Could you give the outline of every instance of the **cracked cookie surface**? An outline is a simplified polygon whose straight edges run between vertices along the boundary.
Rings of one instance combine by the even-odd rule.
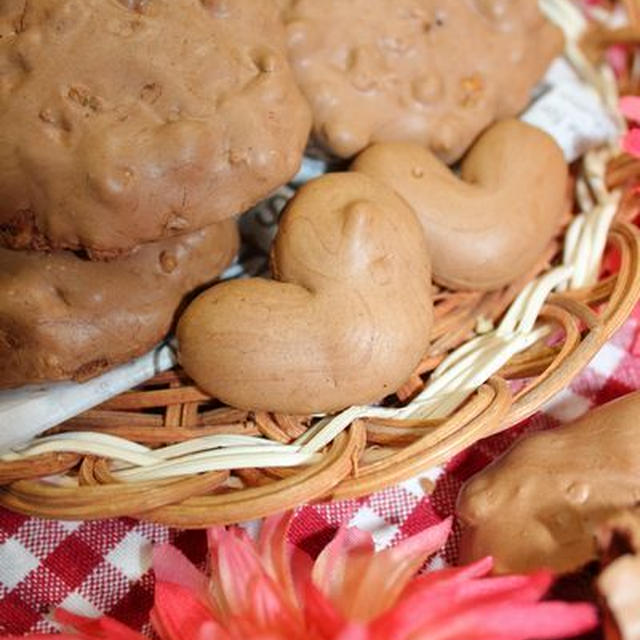
[[[543,18],[535,0],[305,0],[280,0],[288,38],[289,56],[301,88],[312,106],[315,138],[320,145],[337,156],[352,157],[372,142],[411,141],[425,145],[449,163],[458,159],[482,130],[496,120],[517,114],[529,102],[531,89],[543,74],[552,58],[561,52],[562,35]]]
[[[310,126],[309,110],[294,81],[286,57],[282,29],[274,4],[257,0],[7,0],[0,8],[0,244],[17,249],[85,249],[93,258],[111,258],[129,251],[136,245],[195,230],[245,210],[292,176],[298,168]]]

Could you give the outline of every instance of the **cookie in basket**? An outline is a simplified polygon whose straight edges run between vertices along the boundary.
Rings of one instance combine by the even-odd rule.
[[[414,141],[428,147],[449,163],[457,160],[480,132],[495,120],[519,113],[530,100],[532,87],[539,81],[551,60],[562,51],[561,32],[545,20],[534,0],[324,0],[281,0],[288,38],[289,56],[299,83],[313,110],[315,140],[333,155],[351,157],[375,141]]]
[[[334,411],[349,406],[381,401],[405,383],[427,352],[432,324],[431,258],[438,267],[436,281],[468,289],[496,289],[526,274],[534,267],[557,232],[566,209],[567,167],[560,149],[547,134],[519,121],[507,120],[492,126],[475,145],[463,165],[463,180],[459,180],[442,161],[425,149],[411,144],[374,145],[356,160],[350,172],[330,174],[307,183],[289,200],[272,248],[272,270],[276,281],[254,279],[224,283],[201,295],[185,311],[177,330],[182,366],[206,392],[235,407],[298,414]]]
[[[277,280],[254,278],[226,282],[211,288],[191,303],[179,321],[177,332],[181,361],[187,373],[208,393],[236,407],[302,415],[335,410],[351,404],[372,402],[394,392],[414,370],[427,348],[433,319],[430,262],[423,233],[412,209],[392,190],[360,173],[331,173],[304,185],[289,202],[272,248],[272,270]]]
[[[416,143],[380,143],[372,145],[356,158],[351,168],[368,175],[392,188],[412,206],[423,226],[432,262],[434,281],[453,290],[495,290],[507,285],[531,270],[559,231],[561,224],[570,207],[568,200],[568,168],[561,149],[552,137],[537,128],[515,119],[505,119],[488,128],[473,145],[461,163],[460,178],[431,152]]]
[[[235,222],[228,220],[185,235],[141,246],[132,254],[110,262],[89,261],[69,251],[52,253],[19,251],[0,248],[0,387],[14,387],[29,383],[67,379],[83,380],[146,352],[166,336],[185,297],[201,286],[211,283],[231,262],[237,250],[238,238]]]
[[[111,258],[131,250],[136,245],[195,230],[243,211],[284,183],[297,171],[310,128],[310,112],[294,81],[286,57],[282,29],[275,7],[262,0],[207,1],[191,0],[39,0],[35,2],[2,3],[0,31],[0,243],[14,249],[85,249],[92,257]]]

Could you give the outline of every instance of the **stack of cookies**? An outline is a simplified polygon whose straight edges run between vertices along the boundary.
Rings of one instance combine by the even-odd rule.
[[[233,217],[263,198],[297,172],[310,127],[310,112],[295,84],[286,60],[282,27],[274,6],[261,0],[41,0],[5,0],[0,5],[0,386],[7,387],[52,380],[85,379],[147,351],[170,331],[181,304],[197,289],[213,281],[234,258],[239,241]]]
[[[333,157],[351,158],[375,142],[405,141],[421,144],[449,163],[457,160],[481,132],[498,119],[517,114],[529,101],[530,92],[561,45],[560,33],[544,20],[533,0],[87,0],[1,0],[0,5],[0,388],[61,379],[86,379],[148,350],[170,332],[182,304],[197,290],[213,281],[233,259],[239,242],[234,219],[296,174],[312,125],[314,145]]]

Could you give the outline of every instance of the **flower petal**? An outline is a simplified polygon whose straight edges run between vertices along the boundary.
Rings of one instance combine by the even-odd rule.
[[[169,582],[156,582],[154,604],[150,614],[153,627],[163,640],[181,640],[185,638],[193,639],[206,636],[210,640],[225,639],[229,637],[225,630],[218,624],[209,608],[204,605],[194,592],[180,585]]]
[[[372,537],[370,533],[342,525],[332,540],[318,556],[312,568],[312,580],[315,586],[326,596],[336,602],[340,601],[344,597],[346,575],[349,564],[359,563],[362,559],[366,560],[373,556],[375,549]]]
[[[281,589],[278,589],[268,576],[262,575],[254,578],[245,595],[246,604],[245,609],[241,616],[249,630],[264,637],[271,636],[275,638],[285,638],[289,640],[296,638],[304,639],[306,635],[305,626],[301,611],[289,607],[287,602],[283,602]]]
[[[427,559],[431,555],[445,544],[451,529],[451,518],[407,539],[396,546],[375,554],[371,544],[346,544],[344,529],[338,532],[336,549],[332,549],[333,559],[320,566],[321,571],[316,573],[317,561],[313,572],[314,583],[338,606],[347,618],[360,621],[370,620],[392,606],[410,581]],[[333,571],[333,575],[326,575],[329,571]]]
[[[228,530],[221,529],[211,530],[209,539],[212,548],[210,593],[215,601],[214,607],[219,621],[223,624],[228,624],[232,619],[246,622],[251,629],[265,631],[286,629],[291,631],[302,626],[299,604],[296,599],[290,599],[287,594],[287,585],[283,585],[271,577],[270,573],[262,563],[254,542],[244,531],[233,528]],[[279,524],[274,531],[268,532],[268,537],[280,529]],[[286,568],[280,566],[277,571],[286,573]],[[273,562],[286,562],[286,559],[274,559]],[[269,547],[266,537],[264,544]]]
[[[400,640],[408,637],[435,640],[485,640],[522,640],[530,638],[557,638],[572,634],[575,628],[580,632],[594,626],[594,610],[589,606],[544,602],[539,602],[550,586],[551,576],[545,571],[529,576],[511,576],[466,580],[460,580],[457,574],[449,580],[439,580],[429,583],[430,574],[421,578],[409,589],[397,605],[372,624],[375,639]]]
[[[308,582],[305,586],[304,593],[304,605],[305,623],[310,633],[317,635],[322,638],[333,639],[337,638],[341,631],[346,625],[346,621],[340,612],[334,605],[312,582]]]
[[[292,517],[292,511],[278,516],[272,516],[263,522],[257,544],[258,551],[264,567],[267,572],[284,590],[285,594],[292,606],[301,606],[303,585],[310,580],[313,563],[310,557],[296,546],[290,543],[288,539],[288,532]]]
[[[625,96],[619,99],[619,107],[622,114],[629,120],[636,122],[640,122],[640,97],[636,96]]]
[[[30,634],[19,636],[15,636],[11,635],[7,636],[2,636],[2,640],[78,640],[79,636],[77,635],[66,633],[59,634]]]
[[[223,622],[227,617],[241,613],[246,607],[246,595],[249,585],[256,577],[265,573],[253,543],[246,533],[238,529],[234,528],[227,530],[221,527],[217,527],[208,531],[211,576],[210,583],[210,591],[217,607],[217,613]]]
[[[549,640],[572,637],[591,630],[597,625],[598,617],[593,606],[580,604],[574,605],[555,602],[543,602],[532,604],[516,604],[504,603],[499,606],[487,606],[469,608],[457,614],[429,624],[423,631],[413,632],[411,638],[417,640]],[[387,640],[398,639],[397,634],[377,637]]]
[[[158,582],[171,582],[182,586],[194,592],[205,604],[209,602],[208,591],[208,578],[201,572],[176,548],[168,544],[154,546],[152,558],[153,569]]]
[[[636,128],[637,129],[632,129],[623,137],[622,142],[622,150],[631,155],[636,157],[640,157],[640,129]]]
[[[459,582],[466,582],[476,578],[487,576],[491,571],[493,567],[493,559],[489,556],[474,563],[461,567],[447,568],[429,572],[418,576],[408,584],[401,596],[404,601],[419,594],[423,589],[429,589],[439,583],[453,584]]]
[[[397,605],[386,614],[382,615],[376,622],[384,626],[391,626],[406,633],[422,626],[427,627],[442,618],[449,619],[470,607],[477,607],[489,602],[493,607],[506,601],[512,604],[536,602],[547,592],[551,582],[550,576],[546,573],[541,573],[534,576],[509,576],[476,580],[466,580],[455,574],[450,574],[449,578],[441,579],[444,571],[438,571],[418,578],[406,589]]]
[[[78,636],[88,639],[93,638],[105,638],[109,640],[146,640],[145,636],[131,629],[122,623],[112,618],[105,616],[94,618],[90,618],[73,614],[61,609],[57,609],[54,614],[54,620],[65,628],[69,628],[77,631],[76,640],[78,640]]]
[[[369,640],[371,636],[367,627],[363,625],[355,623],[350,623],[342,629],[337,635],[332,637],[332,640]]]

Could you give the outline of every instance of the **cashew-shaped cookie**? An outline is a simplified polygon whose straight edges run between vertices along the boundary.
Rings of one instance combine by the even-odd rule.
[[[322,176],[301,188],[286,208],[272,250],[272,269],[276,280],[252,279],[225,282],[200,295],[186,310],[177,327],[181,363],[189,375],[207,392],[233,406],[298,414],[331,411],[353,404],[369,403],[393,392],[408,378],[428,346],[432,317],[430,266],[424,234],[412,210],[391,190],[362,174],[341,173]]]
[[[426,148],[410,143],[385,143],[374,145],[357,157],[351,168],[390,186],[414,208],[425,230],[432,262],[433,276],[438,283],[454,289],[470,289],[491,290],[509,283],[530,270],[558,230],[566,205],[568,170],[561,150],[548,134],[523,122],[509,119],[492,126],[478,140],[462,162],[460,178]]]

